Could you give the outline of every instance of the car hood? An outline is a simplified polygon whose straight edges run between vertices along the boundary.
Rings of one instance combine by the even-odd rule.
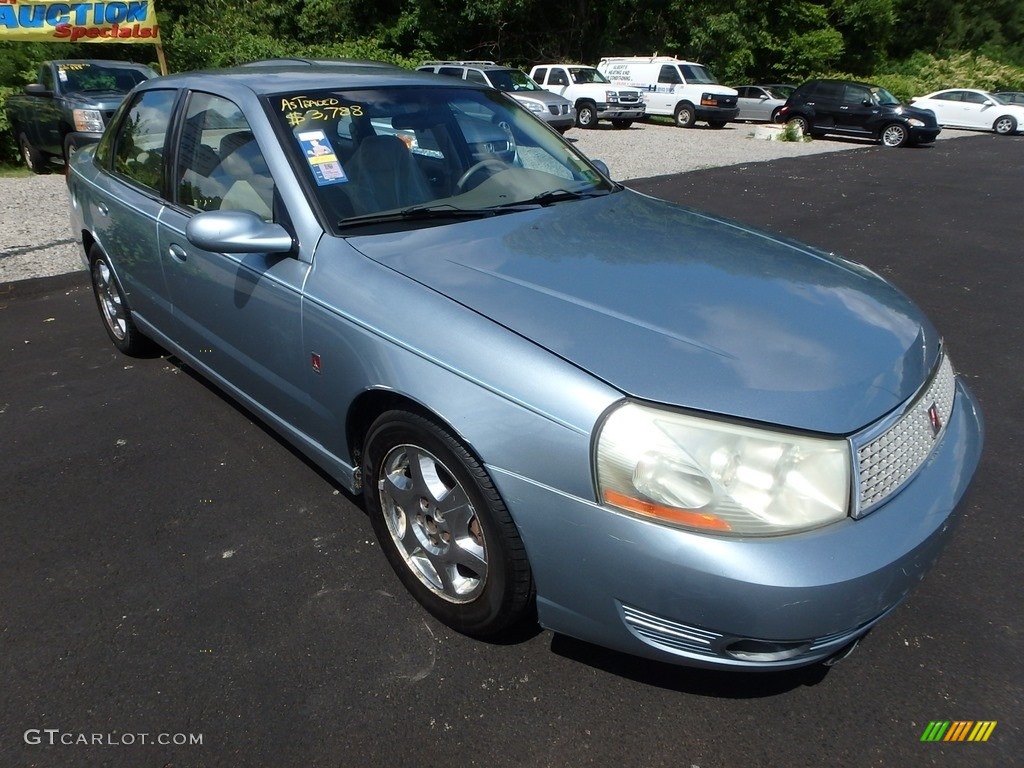
[[[82,108],[95,109],[103,111],[111,111],[116,109],[126,96],[126,92],[111,90],[106,91],[74,92],[66,94],[66,98],[72,108]]]
[[[645,400],[829,434],[849,434],[878,419],[915,393],[936,363],[940,343],[933,328],[909,299],[866,268],[782,239],[630,191],[492,218],[397,233],[349,238],[349,243],[370,258],[466,306],[542,346],[630,396]]]
[[[935,114],[931,109],[920,107],[913,105],[902,105],[894,107],[890,107],[890,110],[896,113],[901,114],[909,118],[917,118],[927,125],[934,124],[936,119]]]

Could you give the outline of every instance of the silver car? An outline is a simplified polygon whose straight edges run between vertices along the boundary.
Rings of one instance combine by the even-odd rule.
[[[557,94],[545,90],[519,69],[497,65],[492,61],[436,61],[426,62],[416,69],[460,78],[472,82],[489,85],[506,93],[556,130],[563,134],[575,125],[576,109],[571,101]]]
[[[735,87],[738,94],[737,103],[739,110],[737,120],[779,122],[779,109],[785,105],[788,94],[776,90],[771,86],[744,85]]]
[[[502,637],[528,623],[650,659],[715,668],[773,670],[842,657],[921,580],[949,538],[978,463],[983,439],[981,415],[937,331],[905,295],[857,263],[627,190],[514,102],[492,88],[387,67],[284,65],[179,74],[148,81],[128,96],[99,144],[76,155],[68,176],[73,234],[82,247],[104,328],[118,350],[136,356],[159,344],[238,400],[363,502],[383,552],[406,588],[440,621],[471,636]]]

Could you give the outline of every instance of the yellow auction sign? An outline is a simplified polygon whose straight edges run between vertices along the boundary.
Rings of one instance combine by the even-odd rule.
[[[156,44],[160,42],[155,3],[148,0],[135,0],[107,2],[55,2],[51,0],[0,0],[0,41],[110,43],[137,43]]]

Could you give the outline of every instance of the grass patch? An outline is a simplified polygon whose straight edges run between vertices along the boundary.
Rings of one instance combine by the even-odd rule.
[[[26,177],[34,175],[32,172],[22,165],[16,165],[0,164],[0,177],[9,178]]]

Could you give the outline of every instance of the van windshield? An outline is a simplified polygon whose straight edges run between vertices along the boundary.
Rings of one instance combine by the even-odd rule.
[[[718,84],[717,79],[704,66],[691,64],[680,64],[679,67],[687,83],[706,84]]]

